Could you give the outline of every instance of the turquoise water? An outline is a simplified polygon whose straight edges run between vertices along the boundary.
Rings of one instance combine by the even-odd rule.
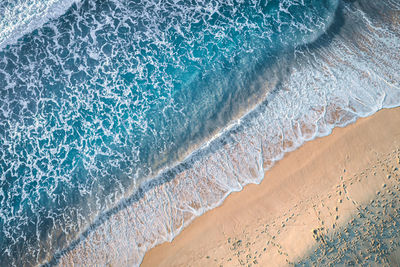
[[[73,249],[89,226],[96,228],[112,214],[133,202],[138,193],[145,199],[147,189],[142,192],[142,188],[153,188],[152,179],[157,177],[155,184],[171,181],[181,172],[172,170],[160,178],[159,174],[182,161],[179,170],[191,168],[193,164],[185,165],[185,158],[195,152],[198,158],[211,153],[196,152],[225,128],[255,107],[263,109],[277,105],[274,109],[283,120],[297,108],[285,106],[286,101],[264,100],[277,90],[286,90],[282,83],[294,62],[307,64],[308,53],[332,42],[332,36],[339,35],[345,21],[342,10],[356,11],[371,8],[337,0],[237,1],[136,1],[122,0],[86,1],[43,1],[32,7],[15,11],[18,6],[30,6],[28,1],[7,1],[0,3],[0,10],[12,14],[20,12],[28,20],[8,20],[13,16],[5,16],[0,23],[0,42],[4,44],[0,51],[0,226],[0,261],[5,265],[37,265],[62,256],[66,250]],[[366,109],[359,109],[355,101],[351,119],[371,113],[370,107],[374,110],[377,97],[371,92],[365,97],[350,86],[346,93],[360,95],[361,100],[372,98],[371,103],[365,102]],[[203,176],[213,176],[218,170],[208,170],[206,174],[199,173],[189,178],[200,185]],[[137,209],[132,212],[145,217],[157,214],[159,205],[144,212]],[[308,100],[320,103],[321,99],[312,87],[308,87]],[[15,31],[24,27],[30,30],[11,42],[6,42],[15,35]],[[159,203],[170,203],[175,195],[157,196]],[[398,32],[390,28],[391,35],[388,39],[398,45]],[[43,20],[57,5],[63,5],[56,13]],[[195,207],[212,207],[205,200]],[[398,87],[398,76],[391,76],[393,85]],[[399,7],[396,1],[389,1],[392,9]],[[298,107],[303,107],[301,100],[303,96],[298,95]],[[246,131],[244,124],[233,132]],[[393,59],[395,70],[399,67],[397,59]],[[247,116],[258,117],[263,112]],[[149,201],[140,207],[145,210]],[[394,99],[387,106],[396,105]],[[151,226],[141,231],[151,231]],[[222,197],[215,195],[215,202]]]

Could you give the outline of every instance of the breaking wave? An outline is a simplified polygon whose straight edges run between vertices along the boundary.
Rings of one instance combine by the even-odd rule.
[[[1,261],[9,265],[59,264],[92,266],[97,264],[138,265],[147,250],[157,244],[172,239],[197,216],[219,205],[231,192],[241,190],[245,184],[260,182],[268,169],[287,152],[295,149],[306,141],[329,134],[334,127],[340,127],[385,108],[400,105],[400,4],[396,1],[294,1],[166,1],[87,1],[72,4],[66,13],[48,22],[0,50],[0,175],[0,221],[3,231],[0,236]]]

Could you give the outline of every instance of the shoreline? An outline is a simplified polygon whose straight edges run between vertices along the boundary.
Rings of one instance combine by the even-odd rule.
[[[260,264],[286,265],[303,259],[317,247],[321,239],[333,238],[356,214],[362,205],[366,205],[376,198],[376,193],[383,185],[397,186],[397,180],[392,179],[392,185],[386,181],[389,174],[383,170],[379,175],[375,170],[374,179],[354,179],[364,174],[382,158],[391,159],[397,155],[395,151],[400,147],[400,126],[400,108],[381,110],[369,117],[360,119],[344,128],[335,128],[330,135],[307,142],[293,152],[288,153],[269,170],[265,173],[265,177],[260,185],[249,184],[241,191],[230,194],[220,206],[196,218],[171,242],[166,242],[153,248],[146,253],[141,266],[200,266],[204,265],[219,266],[253,265]],[[348,192],[352,192],[352,197],[348,197]],[[388,156],[388,151],[394,155]]]

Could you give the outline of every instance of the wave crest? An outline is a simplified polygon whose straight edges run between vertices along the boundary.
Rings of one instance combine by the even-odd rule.
[[[280,61],[277,67],[277,73],[287,72],[285,76],[266,84],[270,90],[264,101],[218,137],[194,153],[182,163],[160,175],[157,179],[144,185],[136,194],[122,203],[113,211],[101,218],[68,249],[55,256],[54,261],[64,265],[76,264],[81,265],[109,264],[124,265],[138,265],[146,251],[157,244],[171,240],[197,216],[219,205],[232,191],[239,191],[247,183],[258,183],[264,178],[264,172],[286,153],[295,149],[308,140],[329,134],[334,127],[342,127],[354,121],[358,118],[368,116],[380,109],[394,107],[400,105],[400,55],[396,52],[400,50],[400,24],[398,18],[400,14],[400,5],[396,1],[374,4],[370,1],[358,1],[351,3],[343,4],[338,20],[346,22],[339,28],[330,30],[336,33],[323,36],[314,43],[297,50]],[[392,10],[387,13],[381,10]]]
[[[11,0],[6,0],[0,2],[0,14],[2,14],[0,18],[0,50],[6,46],[13,43],[25,34],[31,32],[40,27],[48,21],[61,15],[73,4],[80,0],[41,0],[37,1],[23,0],[9,1]]]

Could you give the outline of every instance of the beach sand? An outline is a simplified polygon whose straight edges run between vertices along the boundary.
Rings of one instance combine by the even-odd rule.
[[[308,142],[298,149],[285,155],[283,159],[265,173],[265,177],[260,185],[247,185],[241,192],[233,193],[218,207],[197,218],[172,241],[156,246],[146,254],[141,266],[283,266],[291,264],[342,264],[347,265],[363,263],[370,265],[381,265],[399,266],[400,252],[399,246],[400,230],[400,108],[382,110],[367,118],[362,118],[347,127],[334,129],[331,135]]]

